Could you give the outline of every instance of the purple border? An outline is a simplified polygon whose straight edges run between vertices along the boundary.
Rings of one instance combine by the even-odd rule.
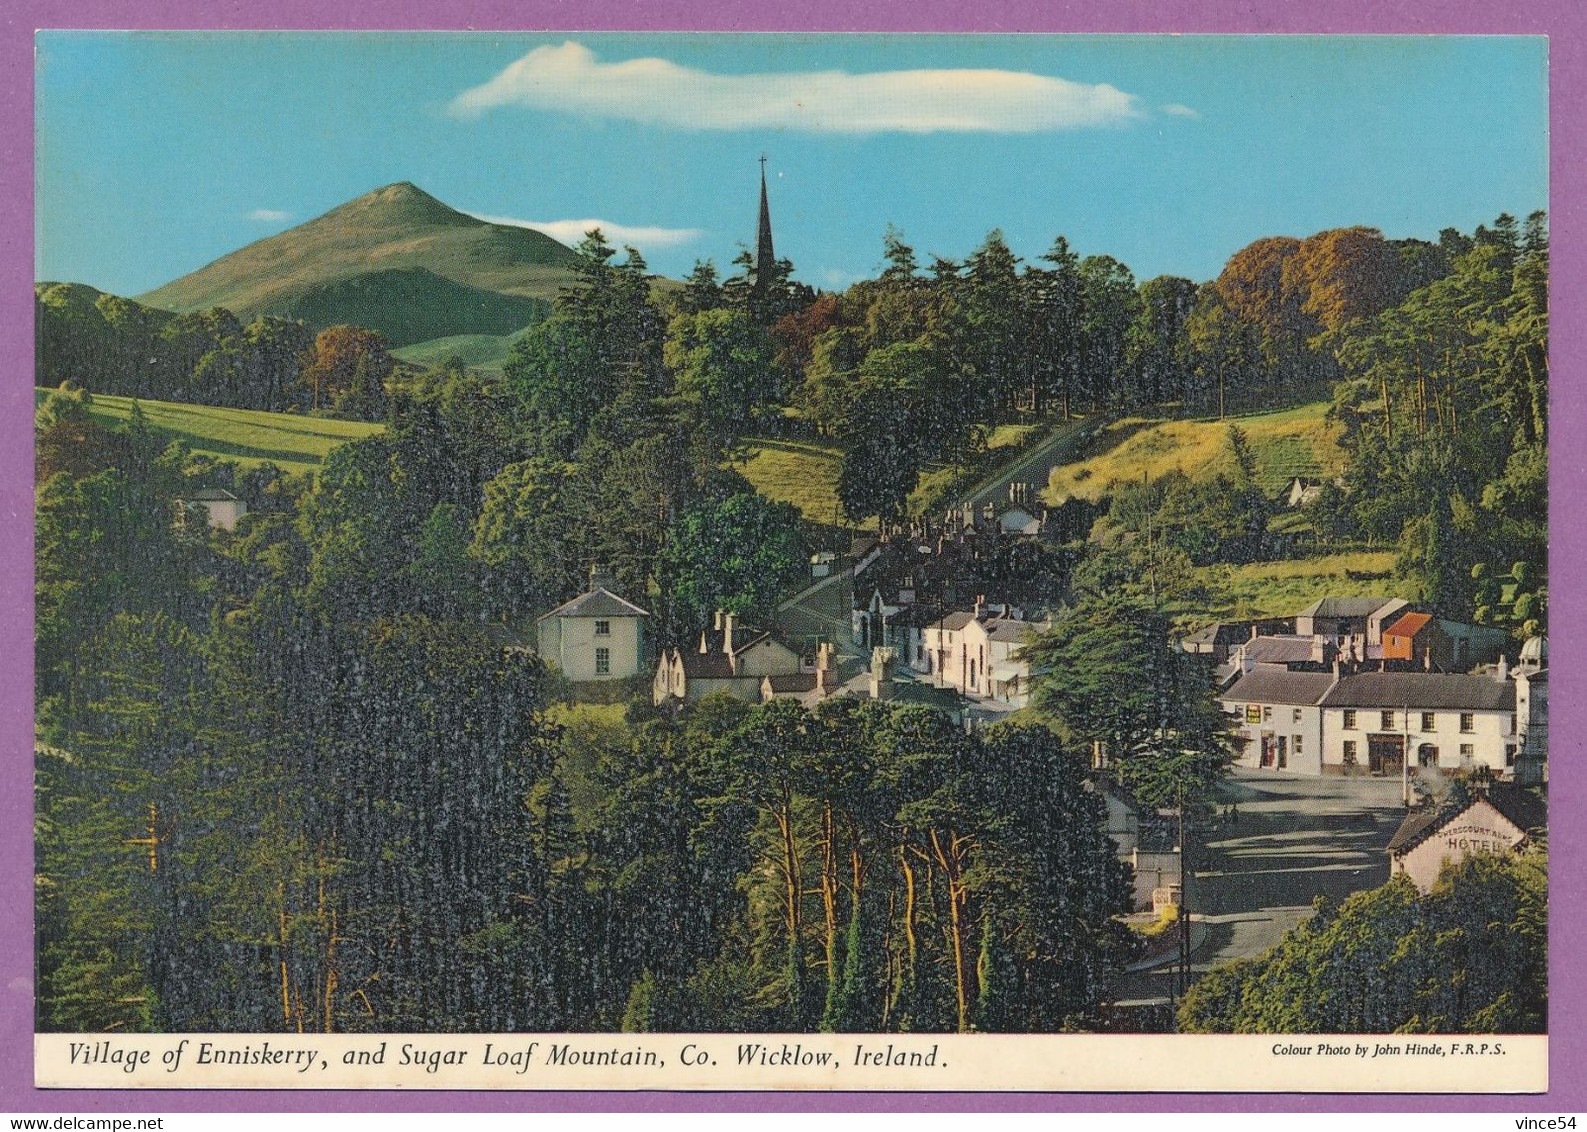
[[[15,658],[0,674],[0,739],[6,756],[0,798],[0,849],[11,866],[0,872],[0,906],[9,910],[0,937],[0,1109],[24,1113],[203,1111],[916,1111],[1451,1111],[1556,1112],[1587,1109],[1587,1058],[1581,1043],[1587,976],[1563,943],[1587,931],[1582,823],[1587,776],[1579,762],[1587,707],[1575,694],[1587,672],[1587,618],[1580,596],[1587,581],[1587,540],[1566,514],[1576,491],[1587,489],[1587,458],[1565,440],[1587,430],[1587,397],[1574,375],[1587,353],[1582,296],[1587,289],[1582,168],[1587,161],[1587,61],[1582,40],[1587,18],[1578,0],[1282,0],[1014,0],[968,6],[961,0],[870,0],[863,12],[840,0],[818,0],[747,14],[730,0],[655,0],[640,7],[621,0],[458,0],[444,7],[429,0],[344,0],[332,10],[321,0],[272,0],[255,8],[234,0],[147,0],[135,6],[105,0],[9,0],[0,30],[0,352],[10,376],[0,383],[0,655]],[[1550,36],[1551,220],[1555,320],[1553,328],[1553,642],[1568,691],[1554,703],[1552,807],[1559,820],[1552,837],[1551,1092],[1540,1097],[1174,1094],[515,1093],[36,1091],[31,1085],[31,712],[32,708],[31,467],[33,30],[39,27],[699,31],[1392,33],[1546,34]]]

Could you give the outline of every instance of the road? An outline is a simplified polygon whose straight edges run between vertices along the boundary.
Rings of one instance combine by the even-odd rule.
[[[967,501],[978,505],[985,502],[1007,503],[1009,484],[1020,481],[1045,485],[1053,468],[1074,459],[1092,426],[1084,422],[1073,422],[1057,427],[1051,434],[1014,459],[1006,463],[970,489],[949,501],[953,506]],[[853,577],[849,569],[813,583],[778,606],[778,621],[784,632],[797,639],[819,637],[847,643],[849,633]]]
[[[1192,976],[1214,965],[1261,954],[1312,913],[1312,900],[1323,893],[1339,900],[1355,891],[1376,887],[1389,879],[1386,845],[1403,817],[1398,780],[1329,777],[1303,778],[1236,769],[1225,788],[1224,801],[1238,806],[1238,821],[1206,832],[1207,844],[1192,853],[1191,915],[1206,926],[1205,940],[1192,957]],[[1128,974],[1114,990],[1117,1002],[1167,1001],[1172,988],[1172,964],[1151,971]]]
[[[1008,485],[1017,481],[1037,483],[1044,491],[1053,468],[1073,460],[1096,424],[1088,422],[1071,422],[1056,428],[1049,437],[1037,443],[1015,460],[1004,465],[985,479],[949,502],[956,505],[967,501],[977,505],[987,502],[1008,503]]]

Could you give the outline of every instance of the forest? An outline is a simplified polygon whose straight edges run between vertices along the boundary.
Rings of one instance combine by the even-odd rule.
[[[591,235],[580,247],[579,278],[496,375],[451,364],[395,381],[383,345],[366,331],[204,315],[155,320],[61,287],[41,296],[40,374],[66,382],[37,413],[38,1024],[45,1030],[1058,1030],[1100,1026],[1110,982],[1134,957],[1126,883],[1087,780],[1092,743],[1108,744],[1126,786],[1161,804],[1207,797],[1227,760],[1209,687],[1174,646],[1160,603],[1185,563],[1250,560],[1268,516],[1229,431],[1232,478],[1211,491],[1163,480],[1111,498],[1093,538],[1075,538],[1054,561],[1055,629],[1037,644],[1049,667],[1028,717],[971,735],[926,706],[835,700],[818,709],[706,699],[674,717],[647,704],[585,705],[521,645],[535,615],[581,590],[594,562],[654,612],[660,642],[687,641],[717,607],[764,618],[806,568],[811,526],[726,466],[744,436],[782,430],[838,439],[847,519],[898,519],[926,461],[974,450],[999,421],[1106,414],[1150,404],[1202,416],[1328,392],[1350,461],[1312,512],[1321,531],[1398,547],[1404,573],[1436,608],[1539,631],[1546,615],[1547,237],[1541,215],[1422,243],[1355,229],[1251,244],[1211,283],[1134,277],[1115,259],[1075,256],[1060,237],[1040,265],[1021,265],[996,232],[967,260],[920,266],[900,233],[888,232],[881,276],[832,295],[800,287],[786,261],[757,286],[702,263],[682,287],[658,294],[642,257]],[[93,391],[354,415],[388,422],[383,433],[339,446],[312,479],[196,457],[134,418],[113,428],[88,414]],[[235,491],[251,509],[234,534],[172,519],[205,486]],[[1496,592],[1516,563],[1529,580],[1525,610]],[[1117,698],[1102,689],[1144,671],[1147,693]]]

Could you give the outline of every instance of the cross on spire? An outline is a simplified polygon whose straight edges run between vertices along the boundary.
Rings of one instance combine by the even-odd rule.
[[[760,157],[761,175],[757,246],[754,269],[755,280],[754,289],[757,294],[764,297],[774,278],[775,255],[773,246],[765,172],[767,158],[764,152]]]

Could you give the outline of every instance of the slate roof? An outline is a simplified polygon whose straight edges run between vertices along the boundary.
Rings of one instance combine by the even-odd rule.
[[[1312,660],[1313,638],[1308,636],[1284,635],[1258,636],[1246,644],[1246,655],[1253,663],[1274,664],[1308,663]]]
[[[782,694],[804,693],[816,689],[818,673],[796,673],[783,675],[772,675],[763,677],[763,681],[768,682],[773,693]]]
[[[727,679],[736,677],[729,657],[717,650],[703,654],[693,650],[679,650],[686,677],[694,679]]]
[[[953,631],[961,630],[975,619],[974,613],[966,611],[955,611],[946,615],[932,627]]]
[[[575,598],[543,615],[538,621],[552,617],[651,617],[648,612],[603,588],[599,588]]]
[[[1316,705],[1336,680],[1332,672],[1293,671],[1276,665],[1258,664],[1220,696],[1223,700],[1256,703],[1299,705]]]
[[[1034,637],[1040,632],[1042,627],[1037,623],[1029,621],[1004,618],[993,618],[986,621],[984,625],[990,640],[1009,642],[1022,642]]]
[[[1409,708],[1413,710],[1468,710],[1513,711],[1515,706],[1515,688],[1510,680],[1499,681],[1487,676],[1417,672],[1363,673],[1345,677],[1322,699],[1324,707],[1393,708]]]
[[[1303,610],[1296,616],[1305,616],[1327,618],[1366,618],[1389,603],[1390,599],[1379,597],[1349,598],[1333,597],[1324,597]]]

